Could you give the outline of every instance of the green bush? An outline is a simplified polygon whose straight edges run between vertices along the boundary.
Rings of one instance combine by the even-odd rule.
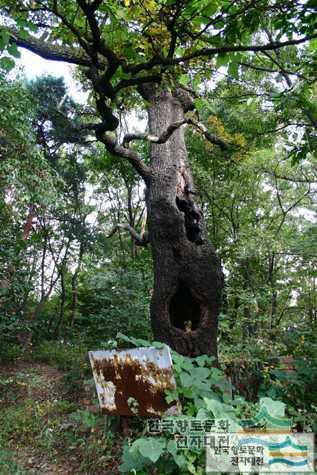
[[[53,340],[43,340],[43,341],[35,345],[32,350],[32,354],[30,356],[33,361],[38,362],[46,363],[53,366],[57,366],[61,370],[69,370],[76,366],[78,366],[84,362],[87,357],[87,349],[85,346],[68,342],[61,342]]]
[[[23,346],[15,343],[11,343],[4,341],[0,341],[0,363],[4,364],[16,362],[17,359],[22,356],[23,351]]]

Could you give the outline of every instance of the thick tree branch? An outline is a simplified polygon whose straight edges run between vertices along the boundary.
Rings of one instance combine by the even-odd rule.
[[[127,224],[118,224],[112,229],[110,233],[107,237],[108,238],[112,237],[115,233],[121,229],[126,230],[129,232],[132,238],[138,246],[142,246],[146,247],[149,242],[148,233],[141,234],[137,233],[137,232],[133,227],[126,223]]]
[[[78,48],[73,48],[52,44],[30,35],[25,39],[20,37],[17,29],[10,27],[8,30],[11,36],[11,40],[18,46],[26,49],[36,54],[45,59],[58,61],[62,61],[73,64],[84,66],[91,66],[92,62],[88,55]]]
[[[127,159],[142,178],[147,182],[151,174],[151,167],[147,166],[143,161],[137,152],[132,149],[124,147],[124,146],[119,144],[113,134],[109,133],[104,133],[97,136],[98,139],[105,144],[106,147],[109,152],[119,157]]]
[[[119,61],[116,55],[113,50],[106,45],[104,41],[101,37],[101,33],[97,19],[95,15],[96,5],[90,4],[84,0],[77,0],[77,3],[80,7],[85,15],[89,25],[91,32],[93,40],[93,48],[96,54],[97,59],[97,52],[101,53],[109,62],[112,66],[113,65],[119,66]]]
[[[127,134],[124,136],[122,145],[127,148],[132,140],[146,140],[152,143],[162,144],[166,142],[177,129],[183,125],[188,124],[192,125],[201,132],[204,136],[209,142],[218,146],[223,150],[227,150],[229,148],[229,144],[224,141],[219,137],[214,134],[210,133],[205,126],[201,123],[189,118],[170,124],[164,132],[159,136],[157,136],[145,133],[133,134]]]
[[[133,73],[137,73],[143,70],[149,70],[156,66],[171,66],[187,62],[193,59],[203,57],[211,57],[218,54],[223,54],[233,52],[261,52],[278,50],[287,46],[298,45],[308,41],[317,37],[317,33],[293,40],[289,40],[282,42],[273,41],[262,45],[232,45],[200,49],[190,54],[175,58],[171,58],[158,56],[153,57],[150,61],[133,65],[134,64],[130,64],[123,65],[124,72]]]
[[[145,133],[133,134],[126,134],[123,139],[123,146],[128,147],[131,141],[136,140],[146,140],[150,142],[160,144],[165,143],[169,139],[173,132],[183,125],[189,122],[185,119],[180,121],[170,124],[164,132],[159,136],[157,136]]]
[[[228,150],[230,147],[230,145],[218,136],[209,132],[205,126],[205,125],[200,122],[197,122],[192,119],[189,119],[187,123],[191,124],[202,133],[207,140],[211,143],[220,147],[221,150]]]
[[[148,75],[150,76],[139,77],[135,77],[128,79],[122,79],[114,88],[114,92],[116,93],[121,90],[128,87],[135,86],[139,86],[143,84],[152,83],[160,83],[162,79],[160,75]]]

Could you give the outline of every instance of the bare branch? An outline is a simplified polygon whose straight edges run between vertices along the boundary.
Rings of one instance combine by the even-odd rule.
[[[227,150],[230,148],[230,144],[227,143],[219,137],[209,132],[205,125],[200,122],[197,122],[192,119],[188,119],[188,123],[191,124],[202,133],[207,140],[211,143],[218,146],[223,150]]]
[[[162,144],[166,142],[177,129],[183,125],[188,124],[192,125],[201,132],[204,136],[209,142],[219,146],[222,150],[226,150],[229,148],[229,144],[228,144],[219,137],[209,132],[205,126],[201,123],[189,118],[179,121],[175,122],[169,125],[165,131],[159,136],[157,136],[145,133],[133,134],[126,134],[123,139],[123,146],[128,147],[131,141],[136,140],[146,140],[152,143]]]
[[[165,143],[169,139],[173,132],[183,125],[189,122],[185,119],[180,121],[175,122],[169,125],[165,131],[159,136],[157,136],[145,133],[133,134],[126,134],[123,139],[123,146],[128,147],[130,142],[134,140],[146,140],[150,142],[160,144]]]
[[[311,183],[312,184],[317,183],[317,178],[316,180],[308,178],[302,178],[294,176],[294,177],[287,176],[278,174],[275,172],[273,172],[262,167],[261,166],[260,170],[267,174],[268,174],[274,177],[274,178],[289,181],[295,183],[303,183],[307,184]]]
[[[146,247],[149,242],[148,233],[141,234],[137,233],[137,232],[133,227],[126,223],[127,224],[118,224],[112,229],[110,233],[107,237],[108,238],[112,237],[115,233],[121,229],[126,230],[129,232],[132,238],[138,246],[142,246]]]
[[[128,160],[134,168],[144,180],[146,182],[147,182],[152,172],[151,167],[147,166],[143,161],[137,152],[129,148],[127,148],[122,145],[118,144],[114,134],[108,133],[103,133],[97,138],[104,143],[108,151],[115,155]]]
[[[274,177],[276,192],[278,203],[282,213],[282,218],[276,231],[275,235],[278,235],[286,219],[287,214],[297,206],[310,192],[310,184],[311,183],[307,182],[308,186],[308,189],[293,203],[286,209],[284,207],[282,203],[280,192],[278,187],[277,178],[277,177],[274,171]]]

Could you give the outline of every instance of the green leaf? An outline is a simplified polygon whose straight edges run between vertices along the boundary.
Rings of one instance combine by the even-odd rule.
[[[150,438],[145,438],[137,439],[134,445],[139,451],[142,456],[149,459],[154,463],[159,459],[164,450],[166,446],[166,440],[163,438],[148,437]]]
[[[0,67],[7,71],[9,71],[15,67],[15,61],[11,58],[6,56],[0,59]]]
[[[186,371],[190,372],[194,369],[193,362],[188,358],[184,358],[182,362],[182,369],[186,370]]]
[[[180,373],[180,381],[182,386],[186,388],[186,387],[190,387],[193,383],[193,381],[192,376],[188,374],[189,373],[183,371],[183,372]]]
[[[174,460],[176,464],[177,464],[179,468],[184,469],[186,467],[187,461],[186,463],[186,459],[183,454],[179,454],[175,456],[174,455]]]
[[[229,64],[228,70],[228,74],[234,78],[238,78],[239,74],[238,75],[239,67],[238,63],[231,61]]]
[[[210,20],[209,16],[210,18],[218,9],[218,2],[210,2],[208,6],[203,10],[204,15],[204,23],[208,23]],[[206,17],[208,18],[205,19],[205,17]]]
[[[171,455],[176,456],[177,454],[177,448],[175,440],[170,440],[167,445],[167,450]]]
[[[194,102],[195,106],[198,111],[202,111],[209,108],[209,101],[207,99],[198,97],[200,98],[195,99]]]
[[[6,46],[8,43],[10,37],[9,33],[5,30],[4,29],[0,29],[0,50],[3,50]]]
[[[21,56],[21,54],[18,49],[16,44],[15,43],[11,43],[8,47],[7,50],[9,53],[10,54],[16,58],[20,58]]]
[[[216,67],[219,68],[219,67],[227,65],[227,64],[229,60],[230,59],[228,54],[219,54],[217,57],[216,63]]]
[[[179,77],[179,83],[184,86],[187,86],[190,78],[189,79],[189,75],[185,74],[184,74]]]
[[[133,443],[132,446],[125,445],[123,448],[122,458],[122,462],[123,462],[120,466],[120,472],[125,473],[129,472],[133,470],[139,470],[146,466],[146,461],[137,448],[136,446],[135,448],[135,443]]]
[[[38,30],[37,24],[36,26],[34,23],[28,22],[28,27],[31,31],[32,32],[36,33]]]
[[[119,332],[118,331],[116,338],[122,340],[135,346],[136,347],[145,347],[152,346],[150,342],[146,340],[142,339],[138,339],[133,337],[129,337]]]
[[[204,380],[210,376],[211,372],[209,368],[201,367],[197,368],[194,368],[191,375],[194,379],[200,381]]]
[[[190,474],[195,475],[197,473],[196,470],[196,469],[193,463],[189,462],[188,464],[187,462],[187,468]]]
[[[200,366],[205,366],[215,361],[215,357],[211,356],[203,355],[200,356],[195,358],[195,360],[198,364]]]
[[[277,418],[282,418],[282,420],[285,416],[285,407],[286,407],[285,403],[271,399],[271,398],[266,397],[260,399],[260,405],[261,407],[265,407],[266,409],[272,417]]]
[[[28,32],[23,28],[21,28],[19,32],[19,36],[23,39],[27,39],[29,36]]]
[[[235,410],[232,406],[213,399],[208,398],[204,398],[205,403],[207,408],[207,410],[211,411],[216,421],[217,420],[228,420],[229,424],[230,431],[233,431],[240,427],[239,423],[235,414]]]
[[[177,390],[169,390],[165,392],[166,394],[165,399],[167,403],[172,403],[170,402],[177,401],[179,399],[179,395]]]

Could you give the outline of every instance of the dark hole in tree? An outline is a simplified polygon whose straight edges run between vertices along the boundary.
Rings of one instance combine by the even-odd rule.
[[[176,204],[179,210],[184,213],[185,219],[185,225],[186,233],[188,240],[197,244],[197,245],[201,245],[203,242],[201,232],[202,232],[201,225],[202,214],[201,212],[192,200],[178,199],[180,198],[176,197]]]
[[[180,329],[185,330],[187,329],[194,330],[198,327],[200,318],[200,306],[193,296],[189,288],[181,285],[177,290],[170,302],[170,320],[173,326]]]

